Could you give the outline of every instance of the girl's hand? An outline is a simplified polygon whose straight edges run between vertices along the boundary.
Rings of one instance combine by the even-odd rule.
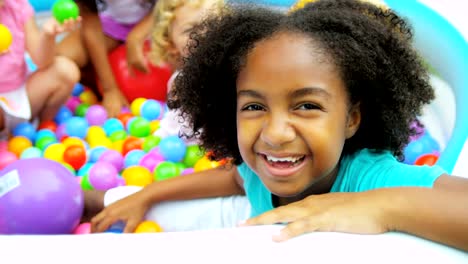
[[[121,112],[121,111],[124,106],[128,106],[128,101],[120,91],[116,88],[111,90],[103,92],[103,98],[102,103],[103,107],[107,110],[109,118],[110,117],[114,117],[118,116]]]
[[[145,57],[143,49],[143,45],[139,44],[141,42],[129,40],[127,40],[126,49],[126,57],[129,71],[131,76],[135,76],[135,74],[134,70],[137,70],[144,73],[149,73],[148,63]]]
[[[308,232],[321,231],[339,232],[365,234],[376,234],[388,231],[385,221],[384,210],[386,203],[388,204],[388,197],[384,197],[378,190],[366,192],[356,193],[331,193],[320,195],[312,195],[300,201],[276,208],[257,217],[247,220],[244,225],[264,225],[282,223],[288,223],[286,227],[281,230],[280,234],[272,238],[276,241],[284,241],[291,238]]]
[[[81,22],[82,18],[78,17],[77,19],[68,19],[63,22],[63,24],[59,24],[56,19],[52,18],[49,19],[45,22],[44,23],[42,27],[42,31],[46,34],[54,37],[61,33],[74,31],[78,28]]]
[[[108,206],[98,214],[91,219],[91,231],[94,233],[103,232],[109,229],[114,223],[121,222],[125,223],[124,233],[132,233],[144,218],[147,211],[149,210],[150,206],[145,200],[141,194],[141,192],[137,192],[118,201]]]

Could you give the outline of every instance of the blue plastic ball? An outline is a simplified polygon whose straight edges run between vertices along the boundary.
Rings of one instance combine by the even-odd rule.
[[[440,151],[440,146],[438,142],[433,138],[431,136],[426,130],[423,135],[417,139],[414,140],[409,143],[404,150],[405,159],[403,163],[410,164],[414,164],[417,159],[422,155],[427,154],[431,154],[436,153]]]
[[[21,122],[14,128],[12,132],[14,136],[23,136],[27,138],[33,143],[36,137],[36,130],[34,126],[31,123],[27,122]]]
[[[48,129],[42,129],[38,131],[37,132],[35,137],[37,141],[38,140],[43,137],[51,137],[56,138],[56,134],[52,131]]]
[[[63,123],[69,119],[73,117],[73,113],[65,106],[62,106],[57,113],[54,119],[55,122],[59,125]]]
[[[142,105],[140,110],[141,116],[148,120],[155,120],[160,118],[162,110],[161,108],[161,104],[157,101],[153,99],[147,99]]]
[[[68,119],[65,123],[65,131],[68,136],[73,137],[85,138],[89,127],[88,121],[85,118],[81,117],[73,117]]]
[[[164,138],[160,141],[159,148],[160,152],[167,161],[175,162],[179,162],[180,161],[184,158],[186,150],[186,146],[183,140],[177,136],[169,136],[165,138]]]
[[[90,162],[94,163],[98,161],[102,154],[108,150],[107,148],[102,146],[97,146],[99,147],[92,148],[89,153],[89,162]]]
[[[124,126],[120,120],[115,118],[111,118],[107,120],[106,120],[102,127],[106,133],[107,136],[110,136],[113,132],[117,131],[124,130]]]
[[[77,176],[83,176],[88,175],[90,170],[94,164],[95,163],[88,163],[84,164],[79,170],[78,169]]]
[[[72,93],[72,95],[78,97],[84,90],[84,86],[82,84],[78,83],[74,86]]]
[[[127,168],[131,166],[139,165],[140,160],[146,155],[146,152],[142,150],[136,149],[134,150],[132,150],[125,155],[124,162],[124,168]]]

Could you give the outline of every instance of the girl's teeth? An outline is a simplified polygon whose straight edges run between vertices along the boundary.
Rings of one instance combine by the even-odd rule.
[[[302,159],[303,157],[304,156],[298,157],[290,157],[278,158],[271,156],[266,155],[267,160],[270,162],[291,162],[293,163],[298,161]]]

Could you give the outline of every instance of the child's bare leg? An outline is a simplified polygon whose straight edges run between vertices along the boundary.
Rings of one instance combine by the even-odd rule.
[[[80,80],[80,72],[78,66],[73,62],[65,57],[57,56],[49,67],[39,70],[32,74],[27,81],[26,86],[31,107],[32,117],[39,117],[41,121],[52,120],[55,116],[58,110],[66,101],[69,97],[75,84]]]
[[[86,191],[84,191],[84,211],[81,220],[81,222],[90,222],[91,219],[101,211],[104,209],[104,200],[105,192],[103,191],[92,190]]]

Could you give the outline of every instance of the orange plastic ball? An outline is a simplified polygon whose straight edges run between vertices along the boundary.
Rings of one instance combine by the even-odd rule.
[[[426,154],[419,157],[418,157],[414,164],[419,166],[426,165],[432,166],[433,165],[437,162],[438,158],[438,156],[433,154]]]
[[[126,185],[131,186],[139,186],[143,187],[153,182],[153,176],[151,172],[146,168],[142,166],[133,166],[126,168],[122,173],[122,177],[125,181]]]
[[[122,113],[120,114],[119,114],[117,118],[121,121],[125,128],[127,126],[127,122],[133,117],[135,117],[130,113]]]
[[[44,121],[40,123],[38,127],[38,130],[47,129],[52,131],[55,132],[57,128],[57,124],[53,121]]]
[[[163,229],[157,223],[150,221],[143,221],[136,228],[134,233],[156,233],[163,232]]]
[[[206,156],[204,156],[204,157],[197,161],[194,166],[194,171],[197,172],[215,168],[219,166],[220,164],[221,163],[216,161],[212,161]]]
[[[32,142],[27,138],[23,136],[18,136],[11,138],[9,142],[8,143],[8,151],[14,153],[18,158],[24,150],[32,146]]]
[[[124,141],[122,148],[122,154],[125,155],[131,150],[140,149],[141,151],[144,140],[144,139],[141,138],[129,137]]]
[[[76,170],[80,169],[86,162],[87,158],[86,153],[86,149],[81,146],[76,145],[72,145],[72,146],[67,147],[63,155],[63,160],[73,168]]]

